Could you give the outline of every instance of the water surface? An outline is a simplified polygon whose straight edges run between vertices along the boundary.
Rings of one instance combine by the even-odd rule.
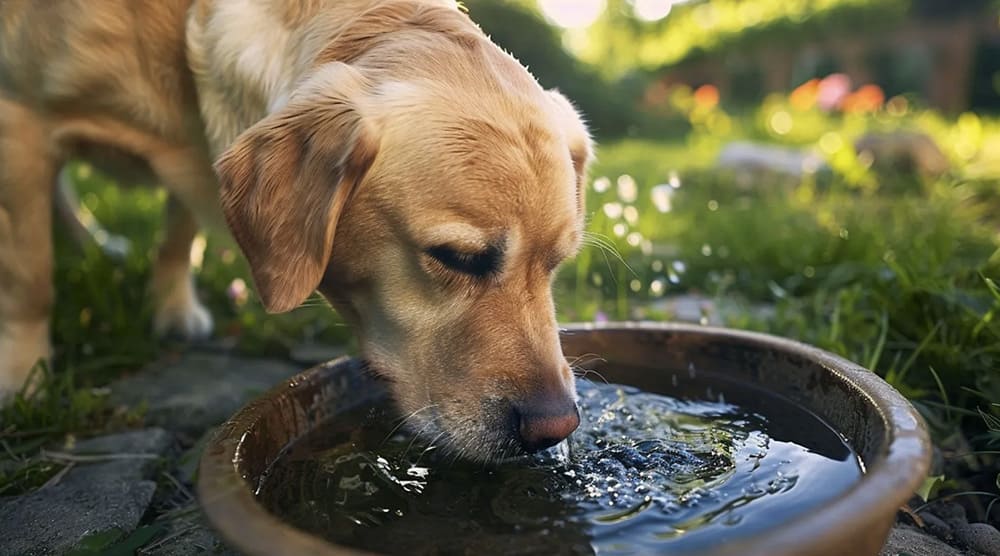
[[[579,382],[582,425],[563,448],[494,467],[456,461],[403,431],[392,431],[398,419],[389,404],[359,409],[308,435],[274,463],[258,491],[260,502],[289,523],[339,544],[390,554],[607,554],[694,553],[795,518],[846,490],[862,476],[858,458],[833,430],[809,412],[779,397],[742,385],[685,375],[666,397],[620,385]]]

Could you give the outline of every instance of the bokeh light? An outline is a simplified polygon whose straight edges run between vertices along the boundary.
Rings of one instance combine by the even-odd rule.
[[[573,29],[586,28],[593,24],[606,8],[606,0],[539,0],[539,6],[544,16],[552,23],[562,28]]]

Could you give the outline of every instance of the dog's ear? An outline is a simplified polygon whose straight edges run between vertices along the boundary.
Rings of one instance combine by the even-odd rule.
[[[353,190],[363,178],[375,159],[378,147],[375,135],[358,109],[357,103],[366,88],[363,76],[349,66],[340,63],[327,65],[292,97],[286,105],[245,131],[214,164],[220,183],[220,202],[229,228],[249,262],[256,287],[267,311],[273,313],[289,311],[303,302],[319,284],[330,258],[337,224]]]
[[[548,91],[549,97],[555,108],[555,113],[568,144],[571,158],[577,180],[578,204],[579,213],[582,217],[585,207],[585,198],[587,175],[589,167],[594,158],[593,151],[593,142],[588,129],[581,115],[567,98],[557,90],[553,89]]]

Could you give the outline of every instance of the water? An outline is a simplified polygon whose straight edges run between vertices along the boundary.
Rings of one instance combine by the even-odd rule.
[[[693,553],[794,518],[847,490],[862,474],[857,457],[835,432],[813,415],[783,399],[742,385],[685,376],[673,378],[672,398],[627,387],[579,382],[582,423],[567,444],[546,453],[492,467],[453,461],[405,432],[392,431],[397,420],[388,404],[356,411],[307,436],[276,461],[258,491],[259,501],[289,523],[339,544],[390,554],[606,554]]]

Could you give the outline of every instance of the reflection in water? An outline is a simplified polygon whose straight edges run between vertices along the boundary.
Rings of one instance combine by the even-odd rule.
[[[276,462],[258,494],[263,504],[285,520],[337,543],[393,554],[620,554],[698,551],[793,518],[850,487],[862,474],[855,456],[832,430],[810,414],[779,398],[752,389],[716,382],[710,388],[687,377],[672,390],[678,397],[661,396],[615,385],[579,384],[582,426],[561,449],[491,468],[451,460],[406,432],[391,432],[394,420],[387,405],[345,416],[306,438]]]

